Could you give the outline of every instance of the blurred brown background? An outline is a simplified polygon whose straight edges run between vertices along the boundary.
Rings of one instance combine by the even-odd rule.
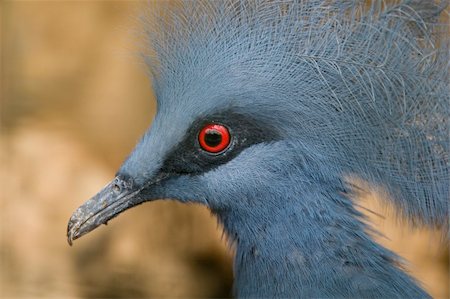
[[[135,18],[148,2],[122,1],[2,1],[0,5],[1,62],[0,109],[0,294],[1,298],[61,297],[228,297],[231,289],[231,260],[215,220],[204,207],[166,202],[145,204],[129,211],[69,247],[65,238],[67,221],[74,209],[108,182],[151,121],[155,106],[145,68],[138,54],[143,42],[138,39],[139,25]],[[436,298],[448,298],[449,270],[448,245],[437,232],[413,231],[389,218],[372,216],[377,226],[387,236],[380,241],[407,259],[410,270]],[[368,205],[385,215],[389,213],[373,206],[373,200]]]

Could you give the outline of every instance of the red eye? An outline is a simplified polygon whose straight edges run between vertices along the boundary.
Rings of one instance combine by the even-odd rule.
[[[217,153],[222,151],[227,148],[230,143],[230,135],[228,130],[225,126],[218,124],[209,124],[202,128],[199,134],[199,142],[202,148],[206,151],[212,153]]]

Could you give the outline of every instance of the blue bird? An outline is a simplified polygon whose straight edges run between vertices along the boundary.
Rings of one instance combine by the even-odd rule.
[[[402,268],[400,258],[371,239],[373,231],[356,207],[355,188],[348,178],[355,177],[387,192],[400,217],[410,220],[414,225],[448,229],[449,169],[449,129],[448,34],[447,25],[438,22],[446,3],[414,0],[394,1],[332,1],[326,0],[296,1],[223,0],[219,1],[194,1],[166,4],[147,18],[146,34],[151,49],[144,56],[149,66],[157,102],[157,113],[151,126],[107,186],[73,213],[68,226],[69,243],[130,208],[147,201],[167,199],[204,204],[219,219],[236,250],[234,263],[235,293],[237,297],[374,298],[413,298],[430,296]]]

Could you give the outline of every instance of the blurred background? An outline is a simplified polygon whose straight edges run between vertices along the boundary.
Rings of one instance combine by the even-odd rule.
[[[114,177],[115,172],[151,122],[155,109],[155,103],[144,65],[138,55],[144,41],[139,40],[140,25],[136,18],[148,2],[124,1],[1,1],[0,6],[0,68],[0,298],[76,297],[141,298],[159,297],[227,297],[231,295],[232,275],[231,257],[216,221],[205,208],[193,205],[183,205],[167,201],[153,202],[128,211],[115,220],[80,239],[70,248],[66,241],[66,224],[72,212]],[[388,210],[379,207],[370,195],[361,201],[384,217],[368,213],[375,226],[386,235],[378,240],[408,260],[407,268],[435,298],[449,298],[449,265],[448,244],[439,232],[413,231],[406,225],[392,219]]]

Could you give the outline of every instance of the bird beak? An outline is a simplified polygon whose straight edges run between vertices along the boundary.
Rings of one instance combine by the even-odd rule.
[[[118,176],[108,184],[98,193],[86,202],[75,211],[69,220],[67,234],[69,245],[72,245],[72,241],[90,232],[102,224],[107,224],[107,222],[125,210],[134,206],[141,202],[137,198],[140,192],[144,188],[135,188],[131,179]]]

